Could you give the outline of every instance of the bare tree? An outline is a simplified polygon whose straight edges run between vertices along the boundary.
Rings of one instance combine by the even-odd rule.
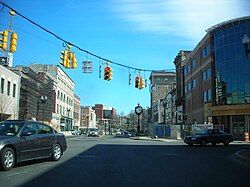
[[[4,118],[4,117],[7,111],[8,107],[9,107],[11,102],[9,101],[11,100],[4,95],[1,95],[0,100],[0,121],[6,120]]]

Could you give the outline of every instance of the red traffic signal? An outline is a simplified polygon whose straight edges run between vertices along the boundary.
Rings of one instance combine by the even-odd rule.
[[[138,75],[135,79],[135,88],[139,88],[140,82],[140,77]]]

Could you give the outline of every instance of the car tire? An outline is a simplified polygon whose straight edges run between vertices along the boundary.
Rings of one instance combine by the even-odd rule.
[[[188,146],[193,146],[193,144],[192,143],[188,143]]]
[[[53,147],[51,158],[53,161],[57,161],[61,158],[62,154],[62,149],[60,145],[61,144],[56,143]]]
[[[0,165],[1,169],[6,171],[10,170],[14,167],[15,161],[15,153],[12,148],[8,147],[4,147],[6,148],[3,148],[1,156],[1,161]]]
[[[216,146],[216,143],[212,143],[213,146]]]
[[[229,145],[229,141],[227,139],[224,141],[224,145],[227,146]]]
[[[202,146],[206,146],[206,141],[207,140],[203,139],[200,144]]]

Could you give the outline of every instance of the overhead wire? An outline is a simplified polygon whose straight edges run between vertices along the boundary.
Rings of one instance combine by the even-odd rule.
[[[155,71],[171,71],[175,69],[163,70],[155,70],[145,69],[141,68],[133,67],[116,62],[113,61],[106,58],[104,58],[91,52],[87,50],[83,49],[75,44],[68,41],[59,36],[53,32],[49,30],[44,27],[33,21],[27,17],[23,15],[13,8],[5,3],[0,1],[1,4],[5,7],[10,8],[8,9],[12,10],[18,15],[32,24],[38,27],[44,31],[48,33],[56,38],[61,41],[72,46],[73,47],[77,48],[78,50],[86,53],[86,55],[90,55],[92,56],[108,63],[115,64],[115,65],[130,69],[132,69],[138,71],[150,72]]]

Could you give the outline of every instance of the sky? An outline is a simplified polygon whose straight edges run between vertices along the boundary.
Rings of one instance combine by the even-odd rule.
[[[167,70],[174,69],[173,61],[180,50],[193,50],[205,34],[207,29],[219,23],[239,17],[250,15],[250,8],[248,0],[153,0],[67,0],[53,1],[45,0],[41,1],[35,0],[0,0],[15,9],[20,13],[50,31],[81,48],[101,57],[127,66],[141,69],[158,70]],[[134,80],[139,71],[110,64],[113,71],[113,79],[110,81],[103,80],[103,72],[106,62],[91,56],[75,48],[71,48],[75,53],[78,63],[78,69],[65,69],[62,67],[75,83],[75,92],[81,99],[81,105],[86,106],[93,106],[96,104],[102,104],[116,109],[118,114],[127,114],[137,106],[138,102],[144,108],[150,107],[150,97],[149,86],[141,90],[134,88]],[[14,65],[21,65],[28,66],[34,63],[60,65],[60,51],[64,50],[63,42],[17,15],[13,17],[13,23],[12,30],[18,34],[18,43],[17,50],[14,54]],[[9,9],[5,7],[0,6],[0,30],[9,29],[10,25]],[[93,61],[93,74],[84,74],[82,71],[82,61]],[[148,84],[150,84],[149,77],[151,72],[139,72],[146,79]],[[99,66],[101,65],[101,71],[102,78],[99,78]],[[131,74],[131,85],[129,85],[129,74]],[[5,55],[1,50],[0,55]]]

